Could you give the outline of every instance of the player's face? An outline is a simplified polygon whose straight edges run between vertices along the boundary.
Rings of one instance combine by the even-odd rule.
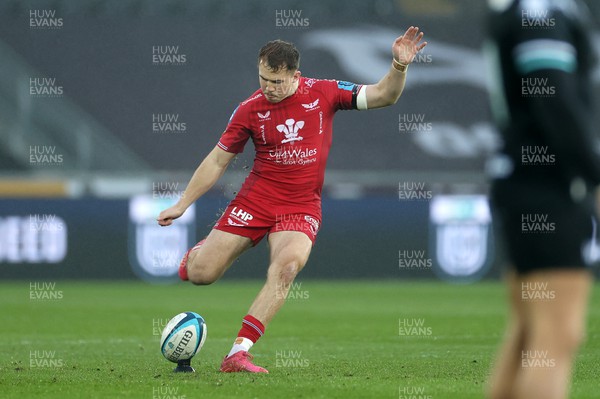
[[[261,62],[258,67],[260,86],[263,93],[268,101],[272,103],[278,103],[295,92],[300,75],[300,71],[290,71],[283,69],[275,72],[267,67]]]

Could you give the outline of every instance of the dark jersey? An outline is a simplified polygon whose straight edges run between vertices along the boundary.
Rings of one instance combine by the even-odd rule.
[[[504,140],[505,162],[495,163],[504,167],[496,168],[504,176],[494,176],[523,183],[544,184],[550,182],[567,188],[575,181],[585,182],[588,188],[600,184],[600,158],[596,136],[598,125],[594,123],[594,110],[591,74],[594,63],[593,51],[588,32],[587,13],[576,0],[515,0],[506,10],[492,13],[490,21],[490,36],[497,72],[494,78],[497,87],[492,92],[492,103],[495,116],[501,128]]]

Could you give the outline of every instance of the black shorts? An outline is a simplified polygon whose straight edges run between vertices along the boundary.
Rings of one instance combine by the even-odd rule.
[[[566,188],[557,185],[518,181],[502,180],[494,182],[491,197],[494,214],[494,221],[503,240],[507,259],[518,274],[525,274],[536,270],[586,268],[597,261],[596,251],[600,253],[596,239],[596,222],[590,202],[574,203],[571,199]]]

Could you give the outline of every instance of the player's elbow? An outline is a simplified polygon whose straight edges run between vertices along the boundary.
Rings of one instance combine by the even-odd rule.
[[[398,95],[397,95],[393,97],[388,101],[386,106],[390,106],[395,105],[398,101],[400,97],[399,93]]]
[[[391,106],[397,103],[399,96],[397,97],[388,97],[382,98],[377,101],[372,102],[374,103],[369,103],[369,109],[371,109],[387,107]]]
[[[386,98],[387,100],[387,105],[390,106],[396,104],[400,98],[402,94],[403,90],[403,88],[396,88],[393,90],[389,91]]]

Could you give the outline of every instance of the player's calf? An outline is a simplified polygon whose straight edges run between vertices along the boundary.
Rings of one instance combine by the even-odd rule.
[[[278,267],[270,266],[268,273],[267,284],[268,284],[275,289],[275,299],[283,299],[287,298],[288,293],[291,288],[296,277],[299,272],[299,268],[297,263],[290,263],[284,266]]]

